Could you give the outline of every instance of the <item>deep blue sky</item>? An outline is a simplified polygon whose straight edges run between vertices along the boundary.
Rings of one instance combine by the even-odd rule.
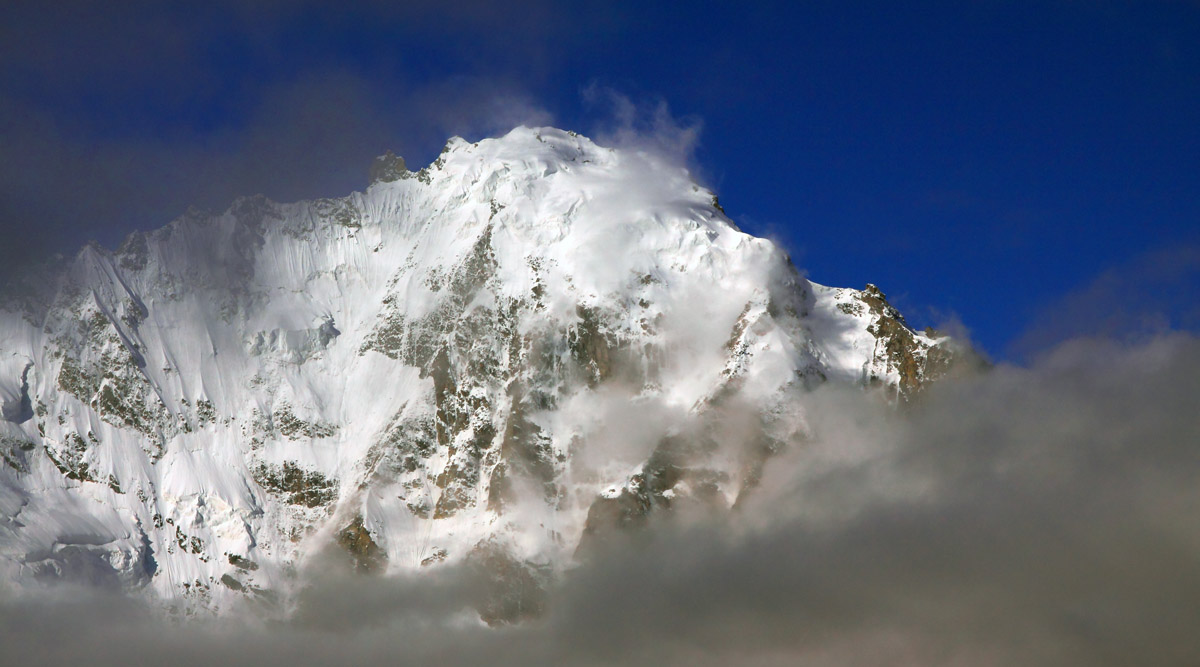
[[[597,136],[620,129],[612,101],[621,95],[638,109],[633,127],[652,134],[654,111],[665,103],[673,117],[665,128],[700,127],[691,163],[744,230],[779,238],[815,281],[836,285],[879,284],[917,325],[959,318],[987,353],[1013,359],[1068,335],[1096,332],[1130,335],[1167,328],[1200,329],[1200,6],[1196,2],[962,1],[952,2],[675,3],[647,9],[642,3],[463,3],[360,4],[351,10],[298,3],[261,3],[254,10],[212,2],[190,8],[124,3],[118,8],[10,3],[0,10],[0,244],[0,260],[10,267],[37,253],[70,249],[91,238],[113,246],[129,230],[159,227],[192,205],[221,209],[236,195],[262,192],[277,199],[340,195],[362,187],[370,157],[392,148],[417,165],[431,161],[448,135],[487,136],[522,121],[546,122]]]

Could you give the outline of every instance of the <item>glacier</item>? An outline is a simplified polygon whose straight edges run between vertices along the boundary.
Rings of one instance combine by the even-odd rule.
[[[560,571],[609,531],[636,528],[652,513],[682,506],[735,508],[780,449],[805,437],[805,392],[828,381],[860,386],[895,404],[911,400],[964,356],[960,344],[935,332],[912,330],[877,288],[830,288],[807,280],[775,243],[741,232],[687,170],[648,150],[605,148],[572,131],[526,127],[475,143],[453,137],[433,164],[414,172],[390,153],[375,160],[367,189],[345,197],[279,204],[260,196],[238,199],[223,213],[190,212],[159,230],[132,233],[115,252],[94,244],[5,290],[0,299],[0,578],[32,589],[62,581],[141,592],[174,608],[220,611],[247,599],[285,597],[299,570],[323,553],[338,553],[354,569],[383,576],[473,561],[522,592]],[[538,605],[501,599],[480,612],[488,622],[514,621]]]

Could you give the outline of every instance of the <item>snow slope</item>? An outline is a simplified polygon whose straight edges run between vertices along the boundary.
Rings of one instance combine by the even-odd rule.
[[[894,399],[906,400],[947,366],[954,355],[944,340],[912,332],[877,290],[832,289],[806,281],[773,243],[741,233],[686,172],[649,154],[600,147],[580,135],[549,128],[519,128],[504,137],[472,143],[454,137],[434,164],[413,173],[391,154],[377,159],[367,191],[340,198],[281,204],[258,197],[241,199],[220,215],[193,212],[152,233],[131,235],[116,253],[89,245],[51,277],[8,291],[0,303],[0,577],[29,584],[67,579],[117,587],[140,587],[181,607],[220,609],[239,597],[286,588],[288,576],[318,550],[334,544],[363,571],[394,572],[475,558],[509,563],[534,580],[570,561],[581,541],[687,498],[728,505],[753,483],[774,450],[804,430],[803,391],[825,380],[879,386]],[[733,413],[751,416],[752,430],[731,426]],[[755,446],[729,446],[755,432]]]

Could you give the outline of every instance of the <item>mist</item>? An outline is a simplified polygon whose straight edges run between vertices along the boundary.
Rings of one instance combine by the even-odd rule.
[[[0,651],[8,664],[280,664],[634,664],[997,665],[1189,664],[1200,654],[1200,495],[1200,428],[1194,402],[1200,391],[1200,339],[1172,333],[1137,343],[1078,337],[1056,346],[1025,367],[1005,365],[937,385],[909,409],[897,410],[867,393],[827,385],[803,397],[811,432],[769,462],[760,487],[735,509],[663,513],[645,531],[614,537],[570,569],[551,589],[545,616],[516,626],[487,628],[473,611],[482,582],[468,566],[382,579],[349,575],[331,565],[310,566],[290,614],[252,605],[223,618],[167,618],[133,598],[65,589],[5,593],[0,599]]]

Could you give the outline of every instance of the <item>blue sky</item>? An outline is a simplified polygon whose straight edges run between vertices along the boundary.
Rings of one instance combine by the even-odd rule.
[[[778,238],[815,281],[837,285],[876,283],[919,325],[960,321],[994,358],[1021,358],[1067,336],[1092,333],[1132,336],[1164,329],[1200,329],[1200,122],[1200,5],[1193,2],[972,2],[639,3],[406,3],[360,3],[349,9],[302,3],[160,5],[125,2],[115,9],[63,4],[51,9],[13,3],[0,10],[0,220],[7,243],[0,257],[10,268],[38,253],[70,249],[91,238],[112,246],[129,230],[159,227],[192,205],[222,209],[234,196],[261,192],[278,199],[339,195],[362,186],[370,157],[392,148],[414,163],[429,162],[449,134],[482,137],[521,122],[545,122],[594,135],[609,136],[623,126],[613,100],[633,105],[632,128],[670,141],[682,128],[700,131],[687,156],[701,180],[717,191],[727,212],[747,231]]]

